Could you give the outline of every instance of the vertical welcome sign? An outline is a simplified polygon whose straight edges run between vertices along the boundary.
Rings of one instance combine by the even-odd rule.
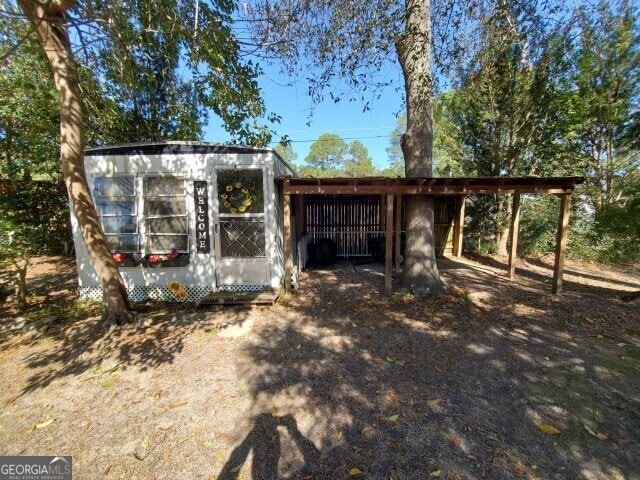
[[[194,194],[196,217],[196,249],[197,253],[210,253],[210,248],[211,242],[209,224],[208,201],[208,196],[207,181],[194,181]]]

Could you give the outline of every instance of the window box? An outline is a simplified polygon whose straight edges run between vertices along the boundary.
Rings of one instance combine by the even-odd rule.
[[[188,265],[190,260],[190,255],[187,253],[179,253],[175,256],[171,254],[149,254],[142,258],[141,263],[143,267],[148,268],[182,267]]]
[[[112,257],[117,267],[135,267],[140,265],[140,255],[129,252],[116,251],[112,253]]]

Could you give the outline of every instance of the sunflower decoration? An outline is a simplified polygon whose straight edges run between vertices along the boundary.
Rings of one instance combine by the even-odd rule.
[[[179,291],[183,290],[182,286],[179,281],[173,280],[168,285],[168,287],[171,293],[178,294]]]
[[[220,198],[225,209],[232,213],[243,213],[249,209],[254,200],[248,185],[240,181],[236,181],[226,185],[223,192],[220,194]]]
[[[177,295],[180,299],[184,301],[188,296],[188,292],[183,288],[181,288],[177,293]]]

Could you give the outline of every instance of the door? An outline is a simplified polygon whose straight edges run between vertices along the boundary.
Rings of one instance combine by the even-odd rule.
[[[265,187],[265,168],[245,167],[238,166],[234,168],[220,167],[215,168],[216,184],[217,221],[215,225],[215,254],[217,286],[233,286],[265,285],[269,284],[269,258],[267,244],[265,213],[267,194]]]

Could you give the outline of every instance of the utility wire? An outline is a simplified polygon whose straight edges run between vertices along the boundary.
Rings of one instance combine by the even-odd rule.
[[[354,137],[341,137],[342,140],[356,140],[367,139],[382,138],[399,137],[402,135],[395,135],[389,134],[391,135],[366,136]],[[288,140],[288,142],[293,143],[304,143],[325,142],[331,142],[335,139],[306,139],[304,140]],[[281,141],[273,141],[269,144],[279,144]]]

